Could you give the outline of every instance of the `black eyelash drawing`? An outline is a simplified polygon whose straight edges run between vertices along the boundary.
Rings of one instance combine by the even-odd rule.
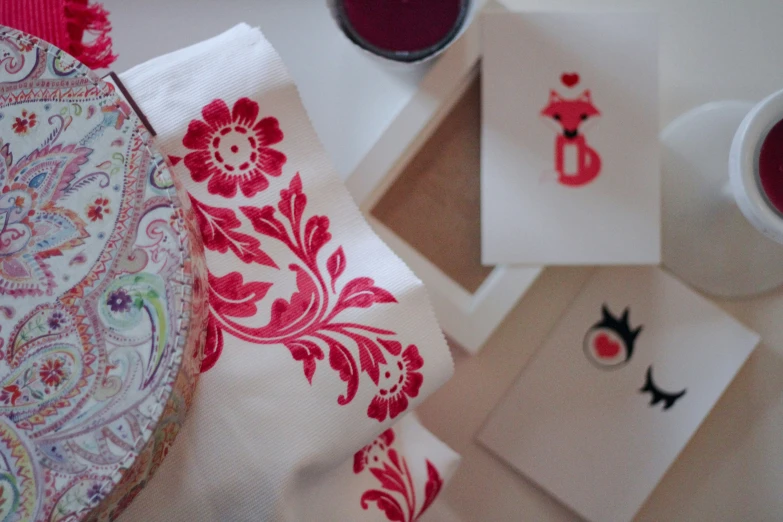
[[[599,368],[613,371],[629,362],[633,354],[635,340],[643,329],[641,325],[632,330],[629,321],[630,310],[627,306],[619,319],[612,314],[605,303],[602,307],[602,319],[596,323],[589,329],[584,338],[583,345],[584,352],[589,361]]]
[[[645,385],[638,391],[641,393],[651,393],[650,407],[654,406],[660,402],[664,402],[663,411],[668,410],[687,393],[687,388],[677,393],[670,393],[662,390],[653,382],[652,366],[649,366],[646,374]]]

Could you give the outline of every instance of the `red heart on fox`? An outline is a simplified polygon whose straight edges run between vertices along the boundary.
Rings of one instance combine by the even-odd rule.
[[[561,80],[563,84],[570,88],[577,84],[579,81],[579,75],[576,73],[562,73]]]
[[[595,339],[594,346],[596,354],[601,358],[614,358],[621,350],[620,342],[612,341],[608,335],[604,333],[600,333]]]

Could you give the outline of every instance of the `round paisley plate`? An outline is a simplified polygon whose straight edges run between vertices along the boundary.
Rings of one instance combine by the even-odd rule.
[[[62,51],[28,35],[0,26],[0,521],[112,520],[133,499],[168,451],[193,394],[204,330],[192,324],[204,325],[203,257],[197,235],[193,235],[166,164],[138,117],[107,83]]]

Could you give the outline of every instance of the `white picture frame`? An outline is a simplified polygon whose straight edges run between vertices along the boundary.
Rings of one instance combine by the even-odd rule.
[[[419,89],[346,181],[348,188],[374,230],[424,283],[428,290],[435,313],[446,335],[471,354],[475,355],[540,274],[544,267],[502,265],[496,266],[475,292],[471,294],[389,228],[371,215],[371,210],[385,193],[463,95],[479,73],[480,61],[479,14],[460,39],[435,62],[422,81]]]

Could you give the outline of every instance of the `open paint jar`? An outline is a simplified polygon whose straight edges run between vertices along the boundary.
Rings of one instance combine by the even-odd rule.
[[[344,33],[356,45],[380,57],[399,62],[419,62],[435,56],[442,51],[460,35],[468,20],[471,8],[471,0],[330,0],[330,6],[333,14]]]
[[[740,125],[734,137],[730,153],[729,168],[732,190],[738,205],[745,216],[756,228],[768,237],[779,243],[783,243],[783,89],[763,100],[752,108]]]

